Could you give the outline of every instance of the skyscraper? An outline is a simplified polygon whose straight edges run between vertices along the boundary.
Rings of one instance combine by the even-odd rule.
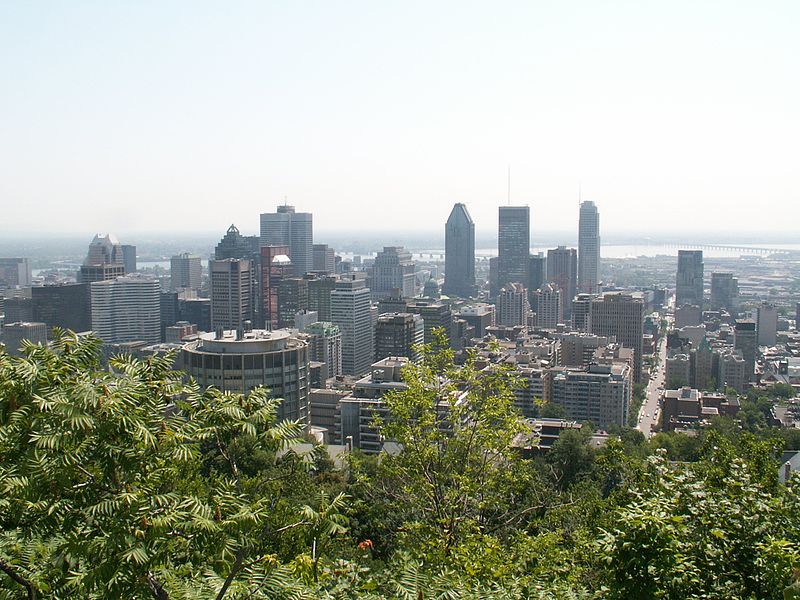
[[[738,279],[729,272],[712,272],[711,277],[711,282],[710,303],[713,309],[717,309],[724,308],[730,313],[735,316],[737,311],[738,289]]]
[[[334,249],[329,247],[327,244],[313,244],[313,271],[318,272],[325,272],[331,274],[335,273],[335,254]]]
[[[540,252],[529,257],[529,292],[539,289],[546,281],[546,258],[543,253]]]
[[[91,329],[90,301],[90,293],[89,284],[81,283],[77,284],[53,285],[39,286],[31,288],[33,312],[33,320],[46,323],[49,328],[59,327],[77,332],[84,332]]]
[[[547,281],[556,285],[561,292],[561,308],[564,319],[571,319],[572,307],[572,301],[576,295],[577,281],[577,253],[575,249],[560,246],[555,249],[548,250],[546,263],[547,269]]]
[[[288,254],[292,261],[297,276],[301,276],[308,272],[314,270],[313,259],[313,222],[311,213],[296,213],[294,207],[289,205],[278,206],[276,213],[262,213],[260,217],[260,246],[278,245],[289,246]]]
[[[331,321],[331,292],[334,290],[337,279],[335,276],[327,276],[323,277],[319,277],[309,280],[309,288],[308,292],[309,298],[309,310],[318,312],[319,321]]]
[[[0,287],[26,287],[32,285],[32,276],[31,263],[29,258],[0,258]]]
[[[381,299],[390,295],[394,289],[399,289],[403,297],[413,297],[415,293],[415,265],[410,254],[401,246],[387,246],[377,254],[373,267],[373,275],[371,279],[370,288],[374,299]]]
[[[424,343],[424,322],[420,315],[408,313],[387,313],[379,316],[375,327],[375,362],[388,357],[405,357],[413,361],[419,359],[418,347]]]
[[[443,292],[450,296],[469,297],[475,295],[475,225],[464,203],[456,203],[453,208],[447,220],[445,227],[445,277]]]
[[[579,219],[578,256],[578,291],[585,293],[597,293],[598,289],[600,256],[599,213],[593,201],[585,201],[580,204]]]
[[[91,313],[92,329],[104,342],[113,344],[137,341],[156,343],[161,342],[160,285],[157,279],[133,275],[91,283]]]
[[[262,287],[261,292],[261,303],[263,320],[267,329],[275,329],[279,327],[279,313],[278,292],[280,281],[294,275],[294,269],[288,254],[288,246],[262,246],[260,250],[261,276]]]
[[[290,328],[294,326],[295,316],[297,313],[308,309],[308,280],[300,277],[289,277],[281,280],[278,286],[278,303],[279,327],[284,328]]]
[[[111,234],[97,234],[90,244],[86,258],[78,273],[78,283],[88,283],[113,279],[125,275],[125,267],[122,249],[118,240]]]
[[[214,258],[218,260],[233,259],[242,259],[250,261],[251,265],[253,298],[252,317],[255,326],[261,326],[264,322],[260,303],[254,300],[262,296],[261,266],[260,245],[258,236],[243,236],[233,223],[215,248]]]
[[[734,349],[741,351],[745,364],[745,376],[747,382],[753,380],[755,366],[758,350],[758,340],[756,322],[752,320],[741,319],[736,321],[734,333]]]
[[[171,268],[170,273],[170,290],[183,290],[187,289],[196,290],[200,290],[202,281],[202,270],[201,257],[187,253],[182,253],[171,257],[170,264]]]
[[[306,326],[305,331],[310,336],[309,345],[311,356],[311,360],[325,363],[321,376],[322,380],[342,375],[342,340],[340,328],[331,322],[319,321]]]
[[[121,245],[121,247],[123,258],[123,262],[125,269],[125,275],[137,272],[137,249],[135,245]]]
[[[520,283],[511,283],[501,289],[497,299],[497,324],[505,326],[527,326],[530,309],[527,290]]]
[[[536,319],[537,327],[547,329],[554,329],[558,324],[563,322],[561,295],[560,289],[554,284],[546,283],[532,293],[531,297],[532,301],[532,307],[536,314]]]
[[[253,283],[252,262],[245,259],[232,259],[209,260],[209,270],[211,282],[211,320],[213,329],[243,329],[246,321],[253,321]]]
[[[374,340],[371,310],[371,293],[364,280],[354,276],[344,277],[335,283],[335,288],[331,293],[331,321],[340,328],[342,339],[342,372],[347,375],[359,375],[368,372],[373,361],[374,347]]]
[[[530,210],[528,206],[500,206],[499,211],[498,248],[498,270],[497,287],[493,295],[497,294],[502,287],[509,283],[520,283],[527,288],[530,250]]]
[[[767,302],[763,302],[758,306],[757,313],[757,337],[759,346],[775,346],[777,339],[778,311],[774,304]]]
[[[689,304],[703,307],[703,279],[704,275],[703,254],[702,250],[679,250],[678,255],[678,262],[676,282],[676,308],[685,304]]]
[[[615,336],[617,342],[626,347],[634,350],[634,380],[637,384],[641,379],[643,340],[644,301],[640,296],[628,293],[614,292],[616,293],[606,293],[592,301],[590,323],[591,333],[603,336]]]

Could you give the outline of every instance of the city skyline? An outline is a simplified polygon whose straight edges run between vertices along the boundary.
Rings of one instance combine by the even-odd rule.
[[[800,43],[792,31],[800,6],[787,1],[725,7],[681,1],[664,10],[642,5],[599,6],[585,1],[552,5],[510,2],[501,7],[406,4],[402,13],[383,5],[288,7],[242,3],[219,10],[180,3],[164,6],[5,3],[0,9],[0,71],[9,91],[0,98],[2,184],[0,196],[6,206],[21,207],[0,231],[28,230],[151,231],[216,229],[220,219],[252,232],[259,214],[285,201],[315,215],[321,228],[335,230],[384,229],[382,205],[402,205],[390,227],[403,230],[418,226],[418,213],[444,216],[455,201],[467,204],[480,232],[511,191],[511,204],[530,204],[535,230],[569,230],[577,215],[579,187],[604,213],[604,234],[627,230],[728,232],[749,230],[754,206],[767,206],[783,215],[769,226],[789,232],[800,217],[800,187],[794,175],[797,155],[793,142],[800,132],[800,83],[797,78]]]

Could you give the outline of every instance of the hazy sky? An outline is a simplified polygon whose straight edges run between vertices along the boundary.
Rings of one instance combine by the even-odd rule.
[[[314,214],[316,229],[441,229],[453,203],[466,202],[480,230],[496,229],[498,204],[506,202],[509,163],[512,203],[532,206],[533,231],[576,228],[578,191],[599,205],[603,230],[798,230],[800,211],[800,1],[733,0],[449,2],[423,1],[308,2],[31,1],[3,0],[0,13],[0,233],[19,230],[86,231],[221,230],[234,221],[244,232],[256,232],[259,212],[270,211],[284,200]]]

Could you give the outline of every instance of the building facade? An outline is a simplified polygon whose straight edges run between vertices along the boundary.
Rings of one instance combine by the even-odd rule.
[[[509,283],[519,283],[528,288],[528,272],[530,252],[530,210],[528,206],[500,206],[499,210],[498,233],[498,256],[496,289],[492,290],[492,295],[496,296],[501,288]]]
[[[253,315],[253,302],[254,298],[253,287],[254,282],[252,261],[244,259],[235,259],[231,258],[222,260],[209,260],[209,268],[211,287],[211,321],[212,329],[243,329],[248,320],[252,325]]]
[[[139,341],[155,344],[161,342],[160,285],[157,279],[133,275],[120,277],[112,280],[98,281],[90,284],[92,330],[107,344],[115,344]]]
[[[593,201],[585,201],[580,204],[579,217],[578,248],[578,290],[583,293],[593,294],[598,292],[600,257],[599,212]]]
[[[313,218],[311,213],[298,213],[293,206],[287,205],[278,206],[276,213],[262,213],[260,217],[260,246],[288,246],[289,250],[288,254],[295,268],[295,274],[301,276],[308,272],[314,270],[313,239]]]
[[[456,202],[447,220],[445,227],[445,277],[443,290],[446,295],[467,298],[476,294],[475,264],[475,225],[465,205]]]

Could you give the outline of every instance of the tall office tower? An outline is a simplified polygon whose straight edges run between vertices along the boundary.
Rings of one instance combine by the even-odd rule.
[[[685,304],[689,304],[699,306],[702,310],[703,304],[703,280],[704,274],[703,255],[702,251],[679,250],[678,255],[678,262],[676,284],[676,308]]]
[[[408,302],[405,311],[413,314],[417,314],[422,317],[424,324],[424,340],[426,344],[432,343],[434,340],[433,330],[437,328],[443,328],[448,339],[452,339],[453,319],[452,313],[448,304],[435,300],[417,299]]]
[[[294,276],[294,269],[288,254],[288,246],[264,246],[260,247],[261,291],[260,301],[262,318],[267,330],[279,328],[279,316],[278,293],[280,280]]]
[[[15,322],[6,324],[2,328],[2,336],[0,336],[0,340],[5,346],[6,353],[13,356],[22,356],[21,347],[24,339],[34,344],[47,345],[47,334],[48,328],[46,324],[41,322]]]
[[[446,295],[467,298],[476,294],[475,279],[475,225],[464,203],[456,203],[453,208],[447,220],[445,227],[445,278],[443,290]]]
[[[605,294],[592,300],[591,313],[591,333],[604,336],[615,336],[617,343],[634,350],[634,382],[639,383],[641,379],[643,339],[644,302],[640,294],[614,292]]]
[[[278,286],[278,326],[282,328],[289,328],[293,327],[295,319],[295,315],[299,312],[308,310],[308,280],[300,277],[290,277],[281,280]]]
[[[322,380],[342,375],[342,336],[339,327],[331,322],[318,321],[306,327],[305,332],[310,335],[309,345],[311,352],[310,360],[325,363],[321,376]]]
[[[489,271],[488,278],[489,294],[491,298],[496,297],[499,292],[500,287],[498,283],[499,281],[499,257],[491,257],[489,260]]]
[[[209,270],[211,282],[211,313],[212,329],[243,329],[247,320],[252,323],[253,315],[253,270],[251,261],[244,259],[209,260]]]
[[[247,394],[257,387],[267,388],[270,396],[281,400],[277,410],[277,419],[282,420],[298,420],[304,424],[308,424],[308,397],[310,390],[309,363],[309,351],[306,341],[285,330],[274,331],[254,330],[240,332],[230,331],[202,333],[198,339],[185,345],[182,350],[183,369],[202,386],[214,386],[221,390]]]
[[[498,273],[497,290],[509,283],[521,283],[524,287],[528,288],[528,274],[530,250],[530,209],[526,206],[500,206],[499,211],[498,250]]]
[[[551,329],[556,328],[559,323],[563,323],[563,317],[561,297],[562,295],[560,289],[553,284],[547,284],[543,285],[532,293],[532,307],[536,315],[536,321],[537,327],[545,329]]]
[[[211,330],[211,299],[205,298],[179,299],[178,298],[179,320],[188,322],[197,325],[199,331],[207,332]]]
[[[309,310],[316,311],[320,321],[331,321],[331,293],[335,288],[337,277],[333,276],[326,276],[324,277],[318,277],[309,280],[308,289],[308,298]]]
[[[401,246],[387,246],[377,254],[373,267],[373,274],[370,285],[373,297],[378,300],[388,296],[396,289],[401,290],[402,296],[406,298],[415,296],[415,264],[410,253]]]
[[[778,313],[777,307],[774,304],[767,302],[763,302],[758,306],[757,313],[757,334],[759,346],[775,346],[777,339]]]
[[[712,272],[711,277],[711,284],[710,301],[712,309],[726,309],[730,314],[735,315],[738,310],[738,279],[729,272]]]
[[[509,283],[501,289],[497,299],[497,321],[499,325],[508,326],[527,326],[530,309],[527,290],[520,283]]]
[[[598,293],[600,254],[599,213],[593,201],[585,201],[580,204],[579,219],[578,256],[578,288],[581,293]]]
[[[571,319],[572,307],[572,301],[576,295],[577,283],[577,251],[573,248],[568,248],[560,246],[555,249],[548,250],[546,263],[547,269],[547,279],[549,283],[553,283],[561,292],[562,313],[565,320]]]
[[[259,253],[259,249],[260,245],[258,236],[243,236],[235,225],[232,224],[228,229],[215,248],[214,258],[217,260],[232,259],[230,258],[238,259],[257,260]]]
[[[541,287],[546,281],[546,256],[540,252],[529,257],[529,291],[531,292]]]
[[[373,361],[374,349],[374,336],[371,312],[371,294],[365,280],[354,276],[344,277],[336,282],[335,288],[331,293],[331,321],[338,326],[342,334],[342,372],[346,375],[359,375],[368,372]]]
[[[122,249],[118,240],[111,234],[97,234],[90,244],[87,256],[78,273],[78,283],[87,283],[108,280],[125,275],[125,268]]]
[[[296,275],[301,276],[308,272],[314,270],[313,259],[313,226],[311,213],[297,213],[293,206],[287,205],[278,206],[276,213],[262,213],[260,217],[260,242],[262,246],[280,245],[289,247],[289,255],[295,268]]]
[[[158,280],[141,276],[131,275],[108,280],[94,282],[90,283],[92,329],[104,342],[113,344],[137,341],[156,343],[161,342],[160,319],[160,286]]]
[[[572,329],[576,331],[586,332],[590,332],[591,310],[591,306],[593,295],[586,293],[579,293],[572,302]]]
[[[137,249],[135,245],[121,245],[125,275],[137,272]]]
[[[30,259],[26,258],[0,258],[0,288],[5,287],[13,288],[14,287],[27,287],[32,285],[32,273]]]
[[[179,321],[181,321],[179,293],[176,291],[161,291],[160,298],[160,325],[161,341],[166,341],[166,331],[168,327],[172,327]],[[194,322],[195,326],[198,323]]]
[[[331,274],[335,273],[335,253],[333,248],[331,248],[326,244],[313,244],[313,271],[318,272],[323,272]]]
[[[755,369],[756,358],[758,351],[758,340],[756,322],[752,320],[741,319],[736,321],[734,332],[734,349],[740,350],[745,361],[746,370],[745,375],[747,381],[752,381]]]
[[[183,253],[171,257],[170,262],[170,290],[183,290],[187,289],[199,291],[202,284],[202,270],[201,257],[187,253]]]
[[[378,317],[375,329],[375,362],[388,357],[405,357],[415,361],[419,359],[419,352],[417,346],[424,344],[424,322],[420,315],[408,313],[386,313]]]
[[[33,320],[46,323],[49,328],[58,327],[76,332],[83,332],[91,330],[90,297],[89,284],[82,283],[78,284],[50,285],[31,288]]]

